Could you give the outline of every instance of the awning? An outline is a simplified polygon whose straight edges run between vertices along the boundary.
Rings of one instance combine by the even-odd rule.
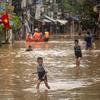
[[[79,21],[79,19],[80,18],[76,17],[71,16],[72,19],[76,21]]]
[[[43,19],[42,21],[44,22],[51,23],[51,21],[47,19]]]
[[[61,20],[57,19],[57,23],[58,22],[62,25],[64,25],[69,22],[66,20]]]
[[[57,21],[52,18],[46,15],[44,17],[49,20],[55,23],[57,23],[55,22]]]

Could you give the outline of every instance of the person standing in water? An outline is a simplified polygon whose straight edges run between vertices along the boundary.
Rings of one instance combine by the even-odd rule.
[[[73,42],[75,43],[74,50],[76,61],[76,66],[80,66],[80,61],[82,56],[81,45],[80,47],[79,42],[80,41],[76,40]]]
[[[38,79],[37,83],[37,87],[35,88],[39,89],[40,84],[43,80],[45,84],[45,85],[49,90],[50,88],[48,84],[47,78],[47,74],[45,73],[47,73],[44,68],[43,65],[43,58],[42,57],[38,57],[37,60],[38,65],[37,68]]]
[[[90,31],[88,30],[85,36],[86,48],[86,50],[90,50],[92,47],[93,37]]]

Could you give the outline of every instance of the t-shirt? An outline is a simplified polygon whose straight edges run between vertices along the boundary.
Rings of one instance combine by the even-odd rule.
[[[92,35],[90,34],[91,35],[86,34],[85,39],[85,40],[87,43],[91,43],[92,41]]]
[[[40,33],[39,32],[35,32],[33,36],[35,38],[33,39],[39,40],[40,38]]]
[[[49,32],[45,32],[45,38],[49,38]]]
[[[81,55],[82,55],[81,51],[81,47],[80,46],[76,46],[75,45],[74,50],[76,56]]]
[[[43,66],[42,65],[38,65],[40,66],[37,66],[37,72],[44,72],[45,70]]]

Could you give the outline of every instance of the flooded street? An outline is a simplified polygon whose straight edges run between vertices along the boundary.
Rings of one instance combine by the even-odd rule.
[[[0,49],[0,100],[100,100],[100,44],[97,44],[97,46],[96,50],[86,51],[84,48],[84,44],[82,40],[79,45],[82,45],[83,58],[82,58],[80,67],[76,67],[75,64],[75,60],[73,47],[74,45],[72,40],[67,40],[69,41],[50,41],[47,43],[34,43],[32,44],[33,48],[33,51],[29,52],[25,52],[26,48],[27,45],[23,42],[17,42],[12,45],[5,45],[1,48]],[[48,79],[51,89],[49,90],[46,89],[43,82],[40,86],[40,91],[36,91],[36,85],[37,75],[32,73],[36,72],[37,63],[36,60],[38,56],[42,56],[44,60],[44,66],[48,73]]]

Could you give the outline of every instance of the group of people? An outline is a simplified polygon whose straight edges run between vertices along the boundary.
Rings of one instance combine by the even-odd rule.
[[[41,33],[37,27],[36,29],[35,29],[33,34],[30,34],[26,35],[26,41],[29,42],[35,42],[33,41],[41,42],[45,41],[46,43],[49,39],[49,32],[48,31],[42,32]]]
[[[92,49],[92,48],[96,49],[96,45],[94,41],[93,35],[90,30],[88,30],[84,37],[85,45],[85,49],[88,50]],[[75,43],[74,49],[76,61],[76,66],[80,66],[80,61],[82,56],[82,52],[81,47],[79,44],[79,40],[77,39],[74,41]]]
[[[37,87],[35,88],[39,89],[40,84],[43,80],[45,84],[45,85],[49,90],[50,88],[50,86],[48,84],[47,77],[47,73],[44,68],[43,65],[43,58],[42,57],[38,57],[37,60],[38,65],[37,68],[38,79],[37,83]],[[81,47],[79,44],[79,40],[77,38],[74,42],[75,46],[74,44],[74,50],[76,61],[76,66],[80,66],[80,61],[82,56],[82,52]],[[84,39],[86,43],[86,50],[88,50],[92,48],[93,44],[94,43],[92,34],[88,31],[85,36]],[[28,51],[32,51],[32,47],[30,45],[27,50]]]

